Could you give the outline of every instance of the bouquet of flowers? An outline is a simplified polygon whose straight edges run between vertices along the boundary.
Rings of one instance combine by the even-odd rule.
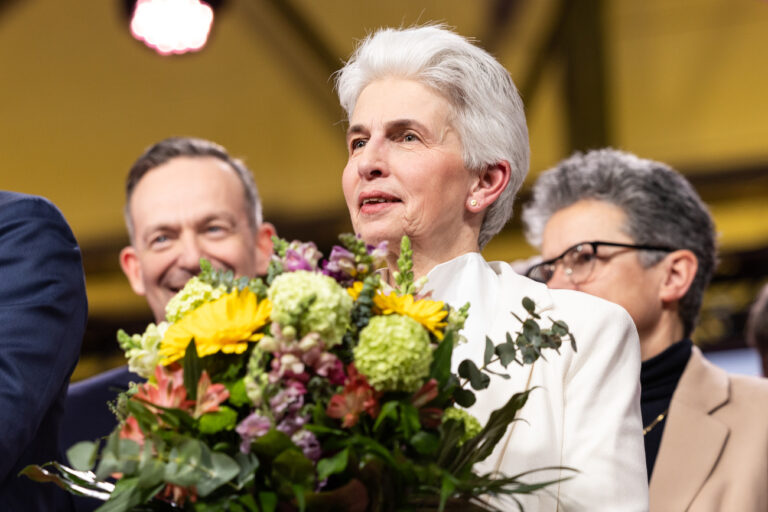
[[[199,511],[371,511],[439,509],[459,500],[462,510],[491,510],[487,497],[532,492],[554,482],[522,483],[522,475],[476,474],[472,466],[489,455],[525,403],[530,390],[516,394],[483,425],[462,408],[474,404],[474,392],[488,387],[492,362],[530,364],[548,347],[557,350],[565,339],[574,340],[563,322],[553,321],[548,328],[540,328],[534,303],[526,298],[522,304],[530,317],[520,320],[522,329],[498,345],[487,339],[482,368],[467,360],[458,365],[458,375],[451,372],[451,357],[470,307],[455,308],[419,295],[420,283],[414,281],[409,240],[404,238],[392,288],[382,282],[376,270],[384,261],[386,246],[371,247],[352,235],[342,235],[326,261],[313,244],[275,240],[275,253],[266,279],[235,278],[231,272],[216,271],[203,260],[201,274],[190,280],[166,307],[167,322],[149,326],[143,335],[117,334],[132,371],[148,379],[123,393],[112,406],[121,423],[105,441],[78,443],[67,452],[71,468],[55,462],[25,468],[24,475],[40,481],[51,481],[74,493],[106,500],[98,511],[159,510],[170,508]]]

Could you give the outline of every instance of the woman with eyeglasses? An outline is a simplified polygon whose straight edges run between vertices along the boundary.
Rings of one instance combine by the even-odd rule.
[[[575,335],[578,353],[568,346],[527,368],[509,365],[510,380],[495,376],[470,411],[483,423],[516,392],[533,388],[526,405],[496,450],[476,470],[511,475],[546,466],[570,466],[579,473],[556,470],[528,475],[528,482],[573,477],[551,488],[520,499],[529,511],[646,511],[647,489],[640,420],[638,375],[640,364],[636,333],[627,314],[615,305],[586,295],[553,290],[517,274],[506,263],[487,263],[479,250],[500,231],[512,214],[512,201],[528,170],[528,139],[522,103],[507,71],[488,53],[454,33],[436,26],[400,30],[383,29],[366,38],[337,76],[338,95],[348,116],[347,145],[349,156],[341,182],[354,229],[368,243],[390,242],[389,270],[395,270],[402,235],[412,240],[415,277],[428,277],[425,292],[456,307],[472,303],[463,334],[469,342],[457,346],[453,358],[454,367],[466,357],[482,365],[486,334],[498,343],[522,327],[511,313],[526,317],[521,301],[526,295],[535,301],[544,321],[552,318],[565,320]],[[617,339],[635,347],[635,351],[618,350]],[[515,503],[498,503],[499,510],[517,510]]]
[[[619,151],[607,149],[576,155],[540,175],[533,189],[533,201],[525,207],[523,216],[529,241],[540,247],[544,261],[528,269],[527,275],[552,287],[579,290],[614,302],[626,308],[637,326],[642,356],[641,397],[651,511],[767,511],[768,503],[768,380],[730,375],[706,361],[690,340],[705,290],[715,269],[716,253],[714,225],[705,205],[684,177],[665,165]]]

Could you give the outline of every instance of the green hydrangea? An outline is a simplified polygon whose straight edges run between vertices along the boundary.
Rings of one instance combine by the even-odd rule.
[[[275,278],[269,289],[268,297],[272,303],[271,320],[280,324],[283,328],[292,327],[296,329],[300,338],[311,332],[318,333],[329,347],[340,343],[343,335],[349,326],[350,312],[353,306],[353,301],[349,293],[332,278],[318,273],[303,271],[296,271],[282,274]]]
[[[458,443],[459,446],[468,440],[473,438],[479,434],[482,430],[482,426],[477,419],[465,410],[451,407],[446,409],[444,412],[442,421],[445,422],[452,419],[463,423],[464,427],[464,434]]]
[[[207,283],[201,281],[199,277],[195,276],[186,283],[183,289],[178,292],[168,303],[165,309],[167,322],[174,323],[181,319],[184,315],[200,306],[204,303],[217,299],[226,293],[226,288],[222,285],[216,288]]]
[[[374,316],[365,328],[361,330],[358,344],[354,350],[354,361],[357,368],[368,380],[377,391],[415,391],[420,388],[428,375],[432,359],[432,350],[427,330],[420,324],[409,317],[400,315]]]
[[[123,330],[118,331],[117,337],[120,345],[123,350],[128,361],[129,370],[145,378],[151,378],[154,374],[155,367],[158,365],[161,358],[159,354],[160,344],[169,324],[165,322],[162,322],[158,325],[150,323],[142,335],[137,334],[129,335]]]

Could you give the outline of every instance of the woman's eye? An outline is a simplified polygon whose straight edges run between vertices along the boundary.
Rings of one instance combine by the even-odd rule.
[[[408,133],[403,136],[403,140],[406,142],[413,142],[418,140],[418,139],[415,134],[410,133]]]
[[[575,262],[577,264],[586,264],[591,262],[594,258],[594,254],[592,253],[580,253],[576,255]]]

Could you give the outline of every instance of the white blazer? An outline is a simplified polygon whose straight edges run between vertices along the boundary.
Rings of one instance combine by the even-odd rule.
[[[639,400],[640,392],[639,376],[641,361],[637,332],[629,315],[619,306],[583,293],[565,290],[555,290],[516,274],[507,263],[485,261],[479,253],[468,253],[436,267],[429,273],[425,291],[432,291],[432,297],[458,308],[467,302],[472,303],[463,333],[469,341],[455,348],[452,363],[454,371],[461,361],[468,358],[481,366],[487,334],[497,344],[504,341],[506,332],[516,333],[521,327],[510,311],[524,319],[527,315],[520,302],[526,295],[534,300],[544,323],[552,319],[565,321],[576,338],[577,353],[566,342],[557,354],[551,351],[532,366],[522,367],[514,363],[508,365],[509,381],[492,376],[490,388],[476,393],[477,401],[469,410],[484,424],[492,411],[499,408],[515,393],[535,386],[519,416],[526,420],[514,422],[491,456],[476,467],[481,473],[497,470],[509,476],[544,466],[565,466],[577,469],[578,473],[554,471],[535,473],[526,479],[531,483],[573,475],[571,479],[520,499],[527,511],[648,511],[648,488]],[[518,510],[511,500],[503,499],[494,503],[502,510]]]

